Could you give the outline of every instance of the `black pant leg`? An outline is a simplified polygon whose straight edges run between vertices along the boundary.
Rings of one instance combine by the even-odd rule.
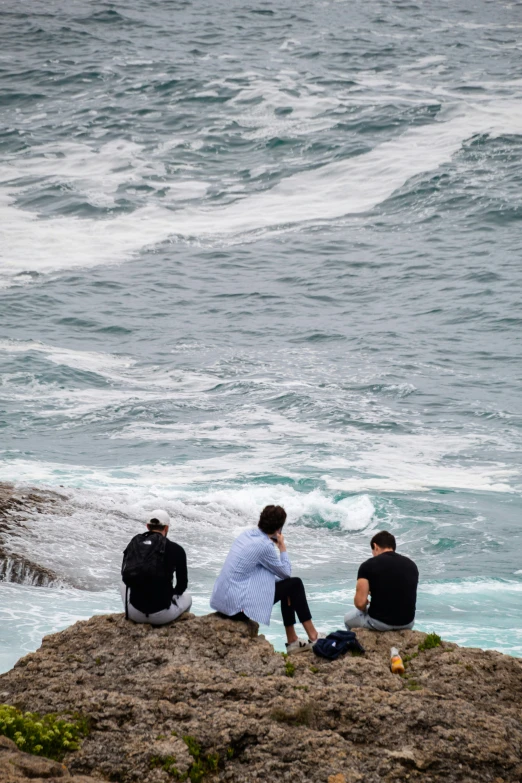
[[[220,612],[216,612],[221,617],[235,621],[239,621],[249,623],[247,622],[252,622],[242,611],[233,615],[226,615]]]
[[[281,600],[281,609],[284,626],[287,627],[295,625],[296,619],[296,613],[301,623],[311,620],[311,615],[306,597],[304,586],[301,579],[297,577],[293,577],[276,582],[275,591],[274,604]]]
[[[296,622],[296,617],[293,605],[287,600],[289,597],[291,602],[292,582],[292,577],[276,582],[275,589],[274,603],[281,602],[281,609],[282,617],[285,628],[287,627],[294,626]]]

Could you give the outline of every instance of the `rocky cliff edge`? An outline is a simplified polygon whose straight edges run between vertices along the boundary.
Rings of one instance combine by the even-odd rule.
[[[383,781],[473,781],[503,783],[522,780],[522,661],[498,653],[458,647],[447,642],[433,649],[419,650],[426,635],[413,631],[380,634],[360,630],[358,637],[368,651],[364,657],[347,656],[335,662],[323,661],[310,652],[286,659],[251,627],[211,615],[200,617],[189,616],[167,627],[154,628],[125,621],[122,615],[98,616],[44,639],[40,650],[21,659],[12,670],[0,677],[0,702],[43,713],[78,714],[90,718],[91,730],[79,750],[66,756],[65,763],[43,773],[13,773],[12,780],[71,780],[86,781],[85,776],[124,783],[166,783],[174,780],[287,783],[375,783]],[[396,644],[408,661],[405,677],[390,674],[389,649]],[[7,740],[0,748],[0,768],[10,752],[12,773],[16,752]]]

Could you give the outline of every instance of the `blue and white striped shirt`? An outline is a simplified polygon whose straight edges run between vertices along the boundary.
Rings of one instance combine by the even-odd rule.
[[[291,576],[291,564],[287,552],[278,553],[268,535],[257,528],[243,531],[234,542],[214,586],[210,603],[213,609],[229,616],[242,611],[251,619],[269,626],[275,593],[275,582]]]

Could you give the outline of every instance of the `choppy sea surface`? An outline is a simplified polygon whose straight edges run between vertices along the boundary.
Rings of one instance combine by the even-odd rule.
[[[234,535],[253,523],[264,503],[283,503],[289,514],[286,536],[295,573],[303,577],[320,630],[340,627],[373,532],[386,527],[397,536],[400,551],[416,559],[421,573],[417,626],[463,644],[522,654],[522,360],[522,80],[521,75],[522,3],[484,0],[365,1],[263,0],[129,0],[125,2],[4,0],[0,10],[0,479],[59,489],[75,502],[69,510],[35,514],[9,538],[9,547],[61,576],[63,588],[0,583],[0,670],[39,645],[42,635],[97,612],[119,611],[118,576],[122,548],[154,507],[166,507],[173,518],[172,537],[187,548],[195,611],[207,612],[210,590]],[[284,633],[277,608],[267,635],[281,650]]]

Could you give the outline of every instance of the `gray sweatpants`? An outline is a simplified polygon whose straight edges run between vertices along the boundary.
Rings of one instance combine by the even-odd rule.
[[[182,614],[190,610],[192,603],[191,594],[187,591],[180,596],[173,596],[173,602],[169,608],[147,615],[136,609],[129,601],[128,606],[128,616],[130,620],[139,623],[148,623],[152,625],[164,625],[176,619]],[[122,582],[120,590],[124,607],[126,598],[126,585]]]
[[[382,632],[394,630],[408,630],[412,629],[414,625],[414,621],[406,625],[400,626],[392,626],[370,617],[368,612],[363,612],[355,607],[345,615],[344,620],[346,626],[348,630],[355,628],[365,628]]]

